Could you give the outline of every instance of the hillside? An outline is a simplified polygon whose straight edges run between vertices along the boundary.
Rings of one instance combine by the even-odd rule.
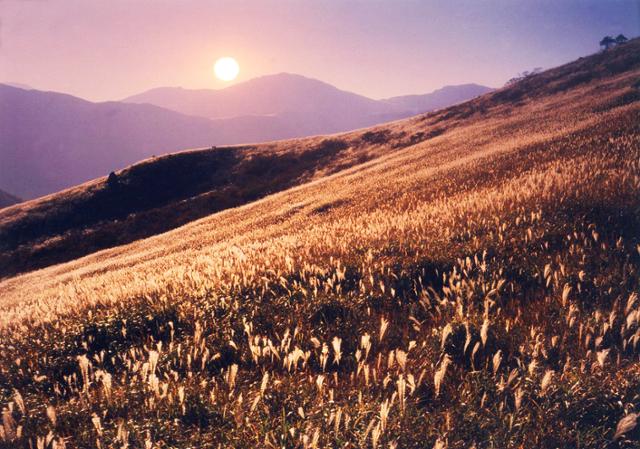
[[[331,138],[345,143],[336,160],[372,156],[362,163],[323,167],[301,184],[239,207],[224,210],[163,234],[0,282],[0,402],[6,407],[1,439],[8,447],[25,446],[39,438],[73,447],[179,447],[554,448],[637,448],[640,372],[638,361],[640,333],[640,40],[525,79],[517,84],[447,110]],[[322,138],[288,143],[303,153],[315,149]]]
[[[0,211],[0,278],[37,268],[73,259],[101,249],[123,244],[166,231],[218,211],[248,203],[271,193],[282,190],[369,159],[381,153],[381,148],[370,150],[365,140],[353,139],[359,147],[351,149],[344,139],[324,138],[309,139],[269,144],[188,151],[150,159],[117,172],[114,181],[110,182],[104,177],[80,186]]]
[[[0,191],[0,208],[2,208],[7,207],[20,202],[22,201],[21,199],[15,196],[1,190]]]
[[[138,96],[139,102],[156,104],[135,104],[119,102],[94,103],[64,94],[22,89],[0,84],[0,177],[3,187],[21,197],[29,199],[52,193],[107,174],[143,159],[184,148],[267,141],[350,130],[412,115],[414,111],[399,109],[392,105],[339,90],[328,84],[298,76],[285,74],[260,78],[219,91],[191,91],[180,89],[160,89]],[[472,91],[451,96],[449,105],[474,96]]]
[[[4,188],[23,198],[29,199],[57,191],[99,177],[143,159],[183,147],[209,146],[215,143],[237,143],[246,139],[250,141],[268,140],[284,132],[278,121],[268,117],[244,117],[215,121],[185,115],[150,105],[139,105],[114,102],[94,103],[60,93],[20,89],[4,85],[0,85],[0,158],[0,179]]]
[[[218,211],[248,203],[269,194],[304,183],[420,142],[429,140],[459,126],[461,121],[486,117],[498,108],[505,108],[522,101],[523,83],[538,83],[528,91],[530,95],[551,95],[570,86],[557,87],[557,83],[572,83],[575,76],[584,72],[581,60],[523,81],[517,86],[512,86],[467,103],[428,115],[431,121],[428,126],[422,118],[406,122],[401,126],[387,125],[337,136],[317,137],[255,145],[190,151],[150,159],[119,172],[116,188],[109,188],[104,177],[81,186],[0,212],[0,278],[80,257],[98,250],[124,244],[169,230]],[[590,75],[596,79],[607,74],[598,72],[596,63],[590,67]],[[625,53],[625,63],[634,66],[635,61]],[[479,86],[471,85],[465,95],[469,95]],[[582,74],[578,84],[591,81]],[[586,59],[594,62],[602,56],[596,55]]]

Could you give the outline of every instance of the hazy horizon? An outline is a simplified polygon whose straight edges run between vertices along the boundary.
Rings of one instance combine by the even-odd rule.
[[[136,92],[124,98],[92,99],[68,92],[42,88],[10,80],[0,80],[0,84],[21,89],[60,93],[73,96],[78,98],[97,103],[117,101],[129,101],[129,99],[145,93],[159,89],[180,89],[197,91],[200,90],[221,90],[261,78],[276,77],[283,75],[298,76],[325,83],[342,91],[349,93],[354,93],[375,100],[388,100],[394,98],[408,96],[420,96],[433,93],[445,88],[469,85],[475,85],[492,89],[496,89],[502,86],[487,86],[471,81],[467,83],[451,84],[445,84],[428,91],[420,92],[408,92],[388,97],[375,98],[336,86],[321,79],[299,73],[287,72],[277,72],[257,75],[249,79],[236,80],[219,86],[211,87],[188,87],[181,85],[163,85],[151,86],[146,89]]]
[[[498,87],[519,72],[537,67],[549,68],[597,51],[599,38],[607,34],[625,33],[629,38],[640,34],[640,8],[637,1],[621,0],[612,2],[584,1],[553,2],[524,1],[458,2],[378,1],[312,2],[189,1],[178,3],[144,0],[132,3],[121,0],[88,2],[76,0],[0,1],[0,82],[23,83],[36,89],[64,92],[94,101],[119,100],[155,87],[174,86],[196,89],[218,89],[257,77],[283,72],[294,73],[326,82],[339,88],[376,99],[429,92],[446,85],[472,83]],[[240,64],[240,75],[233,83],[223,82],[213,77],[213,61],[222,56],[234,56]]]

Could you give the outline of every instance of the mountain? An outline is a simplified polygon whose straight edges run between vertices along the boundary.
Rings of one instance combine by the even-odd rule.
[[[16,204],[22,201],[21,199],[4,191],[0,190],[0,208],[2,208],[10,206],[14,204]]]
[[[344,130],[346,126],[357,126],[396,111],[377,101],[355,94],[340,90],[330,84],[295,74],[281,73],[274,75],[263,76],[222,89],[216,90],[199,89],[195,90],[167,87],[154,89],[125,99],[124,102],[148,103],[190,115],[212,118],[224,118],[248,115],[262,115],[293,116],[297,114],[312,115],[320,118],[320,122]],[[335,124],[329,121],[336,114]],[[355,120],[348,124],[343,120]]]
[[[94,103],[63,94],[33,90],[24,90],[0,84],[0,181],[3,187],[23,198],[32,198],[60,190],[103,175],[142,159],[180,148],[210,145],[216,143],[235,143],[246,140],[267,140],[288,132],[278,120],[270,117],[243,117],[214,121],[197,117],[192,117],[150,105],[139,105],[114,102]]]
[[[435,110],[447,107],[455,104],[460,103],[492,91],[493,89],[488,87],[476,84],[463,84],[465,85],[446,86],[427,94],[421,95],[409,95],[393,97],[382,101],[384,101],[394,106],[399,110],[408,111],[411,115]]]
[[[101,204],[131,196],[162,196],[145,209],[148,224],[169,219],[198,204],[221,205],[251,180],[262,182],[257,200],[219,211],[165,233],[0,281],[0,394],[4,403],[0,447],[14,447],[111,447],[464,448],[633,448],[638,443],[640,304],[640,39],[533,76],[468,102],[414,118],[344,134],[222,150],[192,151],[145,161],[113,176],[0,211],[0,226],[28,218],[39,233],[59,220],[78,220],[68,233],[23,243],[41,257],[61,242],[70,248],[92,243],[92,230],[102,228],[116,234],[135,232],[140,223],[129,219],[140,212],[83,226],[87,204],[73,201],[100,195],[91,212],[98,215]],[[216,182],[227,170],[205,179],[210,157],[218,164],[255,163]],[[293,177],[299,157],[314,159],[293,183],[270,185],[272,177],[283,171]],[[140,185],[159,176],[180,179],[179,193],[158,184],[145,193]],[[290,163],[270,170],[278,157]]]
[[[34,88],[30,86],[22,83],[6,82],[0,82],[0,84],[6,85],[8,86],[17,88],[25,90],[31,90]]]
[[[219,146],[214,149],[191,150],[145,160],[118,172],[111,183],[104,176],[86,184],[40,199],[0,211],[0,268],[0,277],[17,273],[82,256],[103,248],[124,244],[172,229],[215,212],[249,203],[267,195],[299,185],[420,144],[441,145],[462,126],[473,127],[476,121],[483,118],[509,116],[511,110],[539,97],[555,98],[558,94],[610,76],[617,64],[628,71],[636,66],[631,53],[625,52],[621,63],[608,56],[608,65],[588,66],[598,55],[592,57],[586,62],[579,61],[523,80],[516,84],[487,94],[476,99],[409,120],[331,136],[321,136],[268,143],[238,146]],[[622,101],[633,101],[636,90],[627,93],[621,88],[607,94],[612,97],[623,91]],[[600,107],[606,108],[609,97],[603,93]]]
[[[327,83],[295,74],[282,73],[257,78],[219,90],[194,90],[175,87],[161,87],[127,98],[125,102],[152,104],[186,114],[215,119],[249,115],[282,117],[302,131],[299,135],[307,135],[336,132],[359,128],[436,109],[465,101],[491,90],[487,87],[476,85],[448,86],[430,94],[392,98],[387,100],[375,100],[339,89]]]
[[[32,198],[51,193],[106,174],[142,159],[182,148],[266,141],[350,130],[410,115],[414,111],[402,111],[393,105],[339,90],[325,83],[295,75],[282,74],[259,78],[218,91],[190,91],[182,89],[158,89],[126,100],[130,103],[114,102],[94,103],[64,94],[15,88],[7,85],[0,85],[0,178],[3,187],[24,198]]]

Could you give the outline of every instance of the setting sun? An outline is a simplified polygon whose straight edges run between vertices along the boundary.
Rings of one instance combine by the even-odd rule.
[[[214,67],[214,71],[217,78],[224,81],[229,81],[234,80],[237,76],[239,72],[239,66],[237,62],[234,58],[230,57],[222,57],[216,61]]]

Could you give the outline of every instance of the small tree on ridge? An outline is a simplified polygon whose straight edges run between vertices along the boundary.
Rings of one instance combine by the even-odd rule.
[[[628,38],[622,34],[619,34],[615,39],[616,44],[622,44],[628,41]]]
[[[610,36],[606,35],[599,43],[602,48],[606,51],[616,43],[616,40]]]

